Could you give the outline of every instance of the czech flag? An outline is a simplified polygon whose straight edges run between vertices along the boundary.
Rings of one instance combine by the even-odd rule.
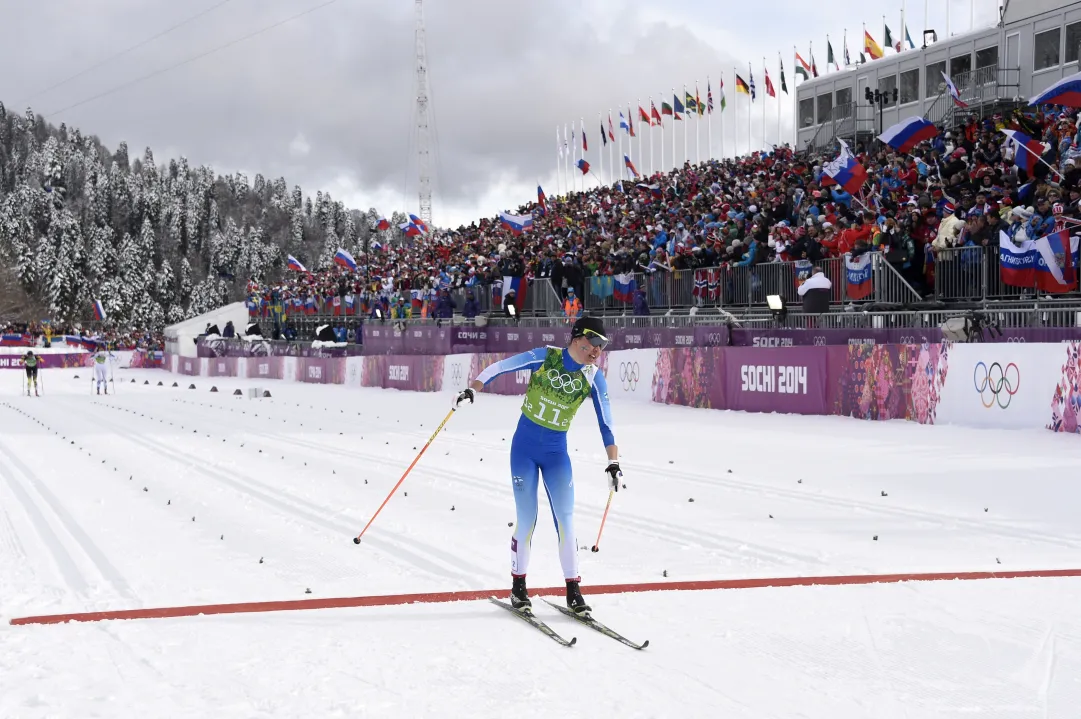
[[[381,217],[376,226],[377,231],[384,231],[389,230],[391,226],[389,222],[385,217]]]
[[[357,263],[351,254],[340,247],[333,258],[335,263],[350,270],[355,272],[357,269]]]
[[[1062,230],[1035,240],[1034,245],[1036,251],[1035,266],[1035,276],[1037,289],[1051,293],[1068,292],[1077,288],[1077,280],[1074,253],[1079,241],[1070,237],[1068,230]]]
[[[519,235],[523,232],[532,228],[533,223],[531,214],[523,215],[514,215],[501,210],[500,217],[502,226],[509,230],[515,235]]]
[[[412,237],[413,236],[418,236],[422,234],[421,229],[417,225],[412,222],[407,222],[400,225],[400,228],[404,235]]]
[[[304,265],[291,255],[288,255],[287,260],[287,267],[295,271],[302,272],[308,272]]]
[[[1019,131],[1005,129],[1001,131],[1015,142],[1018,147],[1015,156],[1015,164],[1029,175],[1033,175],[1038,159],[1042,157],[1045,149],[1042,143]]]
[[[886,130],[879,138],[882,141],[899,152],[908,153],[919,143],[935,137],[939,134],[938,129],[934,124],[921,117],[916,116],[908,118]]]
[[[625,154],[624,161],[625,167],[630,171],[635,178],[639,177],[639,174],[629,156]]]
[[[414,215],[410,213],[409,217],[413,225],[417,227],[423,232],[427,232],[429,229],[427,225],[421,219]]]
[[[633,302],[633,298],[637,288],[636,281],[633,274],[629,273],[618,274],[614,278],[614,287],[613,296],[615,300],[627,303]]]
[[[1004,231],[1000,231],[1000,278],[1003,284],[1018,287],[1031,288],[1035,286],[1036,249],[1034,241],[1027,240],[1018,248]]]
[[[107,318],[107,316],[100,300],[94,300],[92,304],[93,313],[96,321],[105,321]]]
[[[590,166],[588,162],[583,159],[579,159],[577,163],[576,162],[577,166],[581,171],[583,175],[588,173],[590,170]]]
[[[1081,108],[1081,73],[1076,73],[1055,83],[1046,90],[1030,100],[1030,105],[1061,105],[1073,108]]]
[[[868,251],[857,258],[853,259],[849,253],[845,255],[847,291],[850,300],[859,300],[867,298],[873,290],[872,271],[872,255]]]
[[[823,171],[824,178],[821,185],[837,184],[850,194],[854,194],[860,190],[867,179],[866,169],[859,163],[851,153],[847,145],[843,140],[839,140],[842,149],[840,155],[834,160],[824,166]]]

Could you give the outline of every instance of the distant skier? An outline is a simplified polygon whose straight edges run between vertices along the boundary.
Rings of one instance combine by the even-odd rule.
[[[501,374],[526,370],[532,371],[518,424],[512,439],[510,461],[517,516],[517,523],[511,542],[512,606],[522,611],[531,608],[526,583],[531,541],[538,514],[538,475],[542,474],[556,526],[562,567],[566,583],[567,606],[577,614],[591,612],[581,593],[576,538],[573,519],[574,497],[573,471],[567,448],[567,431],[578,408],[588,398],[592,399],[609,463],[605,470],[610,490],[618,490],[621,474],[613,430],[606,380],[596,365],[602,351],[609,342],[600,319],[584,317],[575,322],[568,347],[540,347],[490,365],[455,398],[455,407],[473,404],[476,394]]]
[[[97,394],[101,394],[102,385],[105,384],[105,394],[108,395],[108,373],[107,362],[112,358],[112,354],[106,349],[105,345],[100,345],[91,356],[94,363],[94,370],[97,390]]]
[[[34,396],[38,396],[38,358],[30,349],[23,358],[26,375],[27,387],[27,395],[30,396],[30,390],[31,384],[33,384]]]

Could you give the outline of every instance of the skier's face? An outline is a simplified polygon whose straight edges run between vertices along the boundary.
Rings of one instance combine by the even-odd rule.
[[[588,338],[582,337],[575,340],[578,346],[578,353],[584,364],[595,365],[599,359],[602,351],[601,347],[595,346],[590,342]]]

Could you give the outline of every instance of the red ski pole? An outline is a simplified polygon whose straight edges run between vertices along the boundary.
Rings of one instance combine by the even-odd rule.
[[[599,529],[597,539],[591,550],[593,553],[599,552],[599,544],[602,532],[615,490],[610,490],[609,496]]]
[[[352,541],[356,544],[360,544],[363,536],[379,514],[386,505],[420,459],[426,450],[435,439],[457,409],[453,407],[438,427],[417,455],[368,522],[362,530]]]

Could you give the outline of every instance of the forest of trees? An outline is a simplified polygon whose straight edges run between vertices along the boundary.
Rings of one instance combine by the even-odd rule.
[[[64,126],[54,127],[28,109],[23,115],[9,112],[0,103],[0,319],[87,321],[92,315],[92,300],[100,299],[111,322],[153,330],[242,298],[248,278],[275,279],[284,271],[285,257],[291,253],[312,269],[327,266],[340,246],[359,258],[367,243],[379,239],[384,245],[405,216],[399,212],[390,218],[392,230],[385,233],[373,231],[379,215],[374,208],[365,213],[349,210],[322,191],[306,198],[300,187],[256,175],[253,182],[242,174],[220,176],[207,166],[191,167],[183,157],[159,166],[148,147],[141,158],[130,159],[125,142],[113,154],[96,138]]]

